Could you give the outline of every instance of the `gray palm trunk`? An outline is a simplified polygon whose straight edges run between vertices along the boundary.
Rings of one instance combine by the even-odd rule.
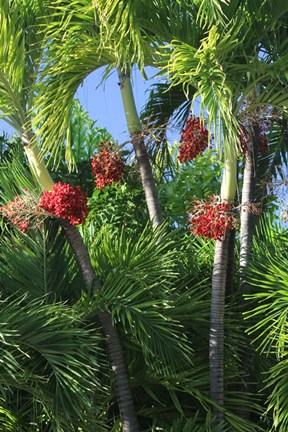
[[[129,73],[118,70],[119,82],[126,119],[128,130],[131,136],[131,141],[133,145],[138,164],[143,188],[149,215],[154,230],[162,223],[163,219],[157,191],[151,165],[145,145],[144,139],[141,133],[141,124],[137,112]]]
[[[245,276],[245,270],[249,262],[249,255],[252,243],[253,229],[254,215],[251,207],[255,197],[255,167],[256,159],[255,148],[251,135],[248,145],[248,150],[246,155],[243,179],[243,183],[241,205],[241,209],[240,248],[240,288],[242,293],[246,291],[247,283]]]
[[[110,362],[115,378],[117,397],[121,419],[123,424],[123,432],[136,432],[140,431],[134,405],[126,366],[124,360],[120,337],[116,326],[112,325],[112,319],[111,314],[102,312],[98,315],[103,331],[107,341]],[[75,255],[76,260],[84,279],[86,286],[92,290],[92,292],[101,289],[101,283],[92,266],[88,251],[77,228],[66,221],[61,221],[61,225],[66,235],[68,241]]]
[[[225,307],[225,294],[227,283],[227,267],[231,257],[228,258],[230,242],[231,230],[227,228],[224,238],[216,241],[214,256],[214,262],[212,278],[212,291],[211,304],[210,327],[209,352],[210,378],[210,396],[213,403],[212,413],[213,415],[213,425],[216,426],[224,419],[223,406],[224,408],[224,329]],[[221,187],[221,198],[222,202],[233,203],[235,197],[237,181],[237,159],[234,147],[226,145],[225,152],[224,170]]]
[[[249,287],[246,275],[246,270],[250,260],[250,255],[252,244],[255,215],[252,210],[252,206],[256,196],[256,178],[255,165],[257,162],[257,154],[258,150],[254,144],[251,132],[249,135],[248,148],[245,159],[241,204],[241,209],[240,218],[241,222],[240,231],[240,287],[241,301],[243,304],[244,300],[243,295],[248,292]],[[246,382],[241,383],[239,391],[246,392],[249,384],[250,371],[249,362],[249,355],[250,353],[248,345],[243,350],[241,357],[242,359],[242,367],[245,373]],[[239,410],[239,416],[245,419],[249,418],[249,407],[244,407]]]
[[[210,397],[212,401],[220,407],[224,407],[224,323],[225,301],[225,293],[227,272],[227,268],[229,244],[230,231],[227,229],[225,237],[222,241],[217,240],[215,246],[214,263],[212,279],[212,290],[211,305],[210,328],[209,353],[210,367]],[[213,406],[213,423],[216,427],[224,418],[223,411]]]

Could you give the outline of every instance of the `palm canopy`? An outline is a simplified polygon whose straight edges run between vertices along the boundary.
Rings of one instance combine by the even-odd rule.
[[[198,89],[195,96],[201,95],[203,107],[209,111],[209,120],[215,122],[221,115],[224,135],[226,143],[238,143],[238,123],[235,116],[242,108],[242,103],[257,83],[262,86],[259,98],[254,101],[253,107],[268,103],[283,108],[287,101],[281,88],[275,94],[275,79],[286,80],[280,73],[285,57],[276,61],[275,55],[269,65],[260,55],[258,48],[265,45],[277,23],[281,23],[281,32],[286,24],[286,8],[278,1],[272,11],[269,4],[262,5],[256,19],[256,9],[247,2],[232,1],[228,3],[216,0],[212,2],[162,1],[149,2],[142,0],[135,1],[103,0],[63,2],[56,0],[49,2],[49,26],[44,31],[46,46],[44,64],[39,85],[39,96],[36,103],[37,109],[36,124],[40,124],[39,133],[45,150],[53,151],[56,155],[60,143],[64,143],[69,126],[68,121],[75,92],[86,76],[101,66],[128,68],[135,62],[144,73],[144,65],[157,65],[167,73],[174,84],[180,84]],[[259,29],[265,27],[267,37]],[[270,82],[273,75],[274,82]]]
[[[130,69],[133,62],[137,64],[145,76],[144,66],[154,64],[159,57],[158,46],[171,41],[175,37],[184,38],[184,34],[188,34],[188,41],[195,44],[199,37],[197,32],[190,31],[194,17],[183,9],[175,2],[166,2],[128,1],[124,2],[116,1],[89,0],[68,2],[55,0],[49,2],[49,26],[43,30],[46,47],[38,88],[39,93],[36,103],[37,114],[35,120],[35,124],[40,125],[38,132],[42,142],[44,151],[48,150],[57,155],[59,144],[64,142],[69,131],[68,121],[75,92],[86,76],[98,68],[107,66],[106,75],[113,66],[125,71]],[[181,19],[173,19],[180,14]]]
[[[280,46],[281,56],[279,57],[278,46],[274,44],[274,52],[263,51],[264,46],[268,44],[269,36],[280,25],[278,32],[282,32],[287,26],[287,8],[278,2],[272,12],[269,1],[260,7],[256,18],[255,13],[255,7],[251,7],[250,2],[232,2],[223,7],[223,21],[217,19],[217,7],[209,23],[205,20],[206,34],[199,47],[190,44],[180,40],[173,40],[171,44],[162,48],[166,51],[162,66],[167,72],[174,86],[181,84],[186,88],[191,86],[197,89],[193,99],[200,96],[203,111],[207,111],[209,123],[218,121],[219,113],[222,124],[222,133],[227,144],[238,143],[238,122],[236,118],[239,113],[243,113],[243,103],[257,88],[257,93],[253,98],[253,103],[247,107],[247,115],[259,106],[268,105],[283,109],[287,107],[287,93],[282,90],[287,84],[287,78],[283,71],[283,66],[287,59],[287,50]],[[203,1],[201,9],[205,9]],[[222,2],[218,3],[219,8]]]

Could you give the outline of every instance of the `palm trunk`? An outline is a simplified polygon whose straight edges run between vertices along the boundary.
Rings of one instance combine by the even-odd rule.
[[[117,396],[120,414],[123,424],[123,432],[139,432],[139,427],[129,383],[129,380],[121,346],[120,337],[116,326],[112,325],[112,319],[110,314],[101,312],[98,316],[105,336],[107,341],[108,351],[111,365],[115,378]],[[101,289],[101,283],[92,266],[88,251],[83,242],[83,240],[77,228],[66,221],[61,221],[61,225],[71,246],[87,287],[93,292]]]
[[[47,168],[40,155],[39,149],[35,143],[31,143],[31,136],[30,138],[26,132],[21,137],[24,147],[25,152],[27,156],[30,167],[36,179],[44,191],[45,190],[52,190],[54,183],[47,169]]]
[[[254,216],[251,206],[256,196],[255,190],[256,186],[255,178],[258,148],[257,147],[250,131],[249,136],[248,147],[246,155],[244,168],[242,193],[240,218],[241,222],[240,231],[240,292],[242,306],[244,303],[244,294],[248,292],[248,283],[246,274],[246,270],[249,263],[252,244],[255,214]],[[245,392],[249,391],[249,381],[251,384],[250,372],[251,374],[250,359],[250,354],[249,345],[247,344],[243,349],[241,356],[242,368],[245,372],[245,382],[243,377],[242,382],[237,390],[241,392]],[[239,409],[238,415],[247,420],[251,411],[248,406]],[[254,130],[257,139],[259,131]]]
[[[211,315],[210,318],[210,339],[209,344],[210,348],[209,352],[210,366],[210,394],[211,400],[217,404],[220,408],[224,406],[224,320],[225,298],[226,277],[228,254],[230,232],[227,230],[225,237],[222,241],[217,240],[215,247],[214,263],[212,279]],[[224,418],[222,411],[216,408],[213,408],[213,421],[216,427]]]
[[[253,233],[254,217],[251,206],[255,197],[255,174],[256,154],[257,150],[253,144],[253,140],[250,133],[244,169],[243,182],[241,205],[241,212],[240,217],[241,217],[240,240],[240,289],[242,293],[247,290],[247,283],[245,275],[245,270],[247,267],[249,260],[249,255],[251,247]]]
[[[214,406],[212,411],[213,415],[213,425],[217,426],[224,418],[223,410],[221,410],[224,406],[224,323],[225,301],[225,293],[227,277],[227,269],[230,233],[228,229],[222,241],[217,240],[215,247],[214,264],[213,268],[212,283],[211,313],[210,320],[209,358],[210,372],[210,395],[211,399],[220,409]],[[236,192],[237,170],[237,160],[234,150],[228,147],[224,167],[224,172],[221,189],[221,197],[222,201],[233,202]]]
[[[112,316],[108,313],[100,313],[99,318],[104,334],[107,340],[108,352],[110,359],[112,369],[114,373],[116,385],[116,389],[120,415],[123,422],[123,432],[139,432],[139,428],[131,391],[130,389],[129,380],[124,360],[119,334],[116,327],[112,323]],[[60,223],[64,231],[68,241],[75,255],[76,260],[82,274],[85,283],[88,290],[94,292],[101,289],[101,283],[93,268],[88,251],[77,228],[64,220]],[[53,182],[45,165],[40,158],[38,149],[35,145],[31,146],[27,138],[22,137],[30,165],[32,170],[43,190],[47,189],[50,190],[53,186]]]
[[[126,119],[128,129],[130,134],[136,157],[139,167],[143,189],[145,194],[147,209],[148,207],[149,216],[154,230],[161,224],[163,220],[159,200],[157,191],[150,162],[145,145],[143,136],[141,134],[141,126],[139,117],[137,112],[134,98],[129,74],[118,70],[119,82]]]

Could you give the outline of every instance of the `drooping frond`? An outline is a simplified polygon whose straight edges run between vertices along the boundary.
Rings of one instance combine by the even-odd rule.
[[[95,6],[99,17],[100,40],[103,47],[110,46],[116,57],[116,67],[119,68],[129,66],[136,62],[141,72],[144,72],[144,66],[153,64],[159,55],[157,48],[159,44],[168,43],[174,38],[178,38],[191,41],[196,40],[195,33],[197,34],[196,28],[191,31],[193,25],[197,26],[195,22],[195,14],[189,13],[177,2],[169,0],[161,0],[152,2],[145,0],[127,0],[124,2],[120,0],[92,0]]]
[[[42,66],[43,66],[38,84],[38,96],[36,102],[36,116],[33,122],[35,126],[36,133],[41,139],[43,154],[51,150],[57,164],[61,155],[65,142],[69,144],[70,122],[73,105],[73,99],[77,89],[87,76],[95,70],[103,66],[113,64],[114,54],[106,50],[99,50],[99,33],[93,7],[89,1],[80,2],[76,1],[65,3],[55,0],[49,8],[50,18],[49,26],[42,29],[46,43],[46,48]]]
[[[1,205],[7,204],[8,201],[14,199],[16,195],[23,193],[23,190],[28,189],[27,190],[40,192],[39,187],[35,181],[32,174],[27,170],[27,160],[20,142],[15,141],[11,145],[10,153],[0,161],[0,201]]]
[[[224,144],[226,160],[235,160],[235,153],[238,140],[238,123],[235,115],[233,111],[233,99],[235,96],[230,82],[230,78],[227,74],[224,67],[226,57],[240,46],[241,44],[233,34],[229,32],[225,35],[219,33],[215,26],[209,30],[207,37],[203,39],[201,44],[198,49],[190,45],[178,41],[174,41],[168,46],[171,52],[167,52],[167,47],[162,47],[168,57],[168,61],[164,68],[167,72],[172,85],[183,85],[183,89],[187,91],[190,86],[195,88],[194,101],[198,96],[201,104],[201,117],[207,117],[208,126],[212,133],[221,131],[221,135],[218,133],[220,144],[222,137]],[[234,175],[232,174],[229,188],[227,180],[222,183],[227,188],[220,193],[226,199],[231,200],[235,193],[233,190]],[[229,172],[226,170],[225,175]]]

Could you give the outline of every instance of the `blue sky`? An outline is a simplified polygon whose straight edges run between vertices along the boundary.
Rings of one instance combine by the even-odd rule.
[[[97,120],[97,124],[106,128],[119,143],[126,141],[128,136],[125,117],[122,102],[120,90],[118,84],[118,77],[115,71],[98,87],[101,82],[102,71],[99,70],[88,76],[83,85],[78,90],[75,96],[79,99],[84,109],[86,109],[94,120]],[[156,82],[156,78],[152,78],[157,73],[155,69],[150,68],[146,70],[150,79],[146,82],[138,71],[134,70],[132,75],[132,79],[135,101],[139,113],[149,95],[148,89],[151,84]]]

